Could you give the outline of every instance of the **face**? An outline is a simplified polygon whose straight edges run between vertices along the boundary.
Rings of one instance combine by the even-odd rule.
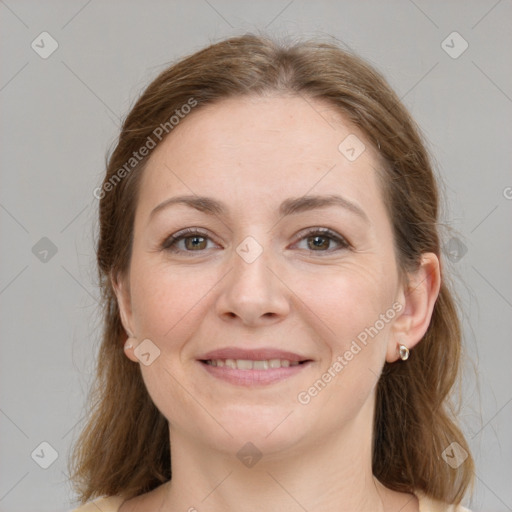
[[[153,153],[143,174],[134,227],[133,253],[128,274],[119,280],[117,291],[125,327],[142,343],[142,364],[132,351],[129,356],[139,364],[149,393],[175,433],[233,454],[249,440],[266,454],[298,449],[348,427],[363,411],[371,416],[375,386],[387,356],[396,345],[395,330],[403,297],[394,251],[392,230],[378,181],[378,157],[362,134],[325,103],[294,97],[250,98],[228,99],[190,114]],[[362,142],[367,148],[355,159]],[[350,135],[352,144],[339,145]]]

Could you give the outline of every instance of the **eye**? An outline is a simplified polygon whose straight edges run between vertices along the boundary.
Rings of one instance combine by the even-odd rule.
[[[188,228],[173,234],[164,240],[162,244],[162,249],[172,252],[200,252],[213,247],[208,243],[214,243],[208,236],[207,234],[195,228]]]
[[[190,250],[202,250],[207,248],[207,238],[202,236],[197,236],[193,235],[195,236],[191,236],[183,238],[184,245],[185,249]]]
[[[297,244],[298,248],[307,250],[313,252],[319,252],[328,253],[343,249],[349,248],[350,244],[342,236],[327,228],[313,228],[308,231],[302,236]]]

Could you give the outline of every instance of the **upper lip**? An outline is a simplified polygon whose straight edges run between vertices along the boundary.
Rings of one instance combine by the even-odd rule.
[[[299,354],[287,351],[279,350],[272,348],[248,349],[244,349],[236,347],[225,347],[225,348],[214,350],[204,354],[197,359],[202,360],[230,359],[239,360],[252,360],[256,361],[276,359],[287,360],[292,362],[297,361],[299,362],[311,360],[310,359]]]

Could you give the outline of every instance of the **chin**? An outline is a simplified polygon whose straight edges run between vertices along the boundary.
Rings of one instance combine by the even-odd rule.
[[[235,454],[247,443],[251,443],[265,455],[282,451],[297,444],[304,435],[308,424],[300,419],[292,407],[270,407],[250,405],[242,408],[236,407],[222,414],[222,425],[225,425],[232,437],[228,435],[221,435],[221,439],[216,439],[216,447],[220,448]]]

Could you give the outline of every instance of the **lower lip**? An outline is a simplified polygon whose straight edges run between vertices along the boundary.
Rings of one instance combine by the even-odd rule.
[[[235,369],[225,366],[220,367],[210,365],[199,360],[202,367],[213,376],[217,378],[228,382],[235,385],[246,386],[259,386],[271,384],[282,381],[301,372],[310,365],[310,361],[294,366],[269,369],[265,370],[243,370]]]

